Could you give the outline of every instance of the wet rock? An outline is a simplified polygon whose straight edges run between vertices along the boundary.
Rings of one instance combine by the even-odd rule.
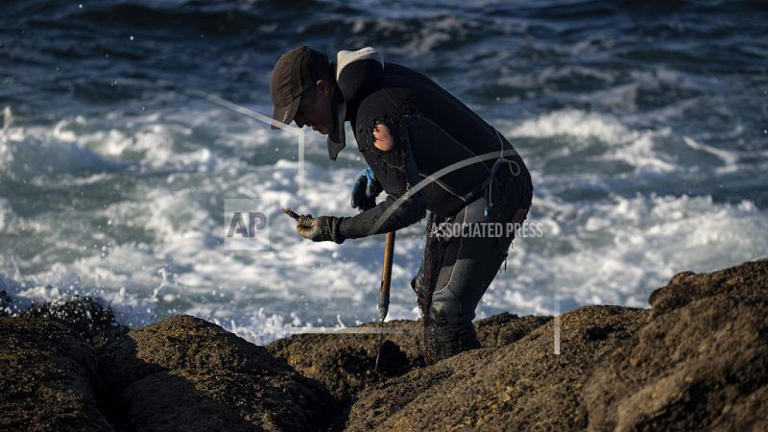
[[[113,393],[113,420],[120,430],[181,431],[240,430],[291,431],[320,430],[328,420],[331,398],[327,391],[316,382],[298,374],[283,361],[272,356],[265,348],[253,345],[213,324],[190,316],[174,316],[163,321],[128,332],[125,337],[104,347],[101,368],[102,373]]]
[[[59,300],[43,304],[35,304],[21,314],[22,317],[45,319],[57,321],[66,325],[83,337],[96,344],[104,343],[110,339],[126,332],[127,328],[116,323],[112,310],[90,297],[75,296],[71,298]]]
[[[38,319],[0,318],[0,431],[49,431],[53,432],[80,431],[114,431],[101,411],[97,399],[97,359],[88,343],[68,327],[58,322]]]
[[[505,312],[485,319],[479,320],[474,323],[475,329],[482,346],[486,348],[491,347],[499,347],[513,343],[522,338],[535,329],[546,323],[553,318],[550,316],[527,316],[521,317]]]
[[[267,348],[255,346],[213,324],[188,316],[177,316],[136,330],[115,333],[107,344],[98,335],[114,326],[110,313],[98,308],[96,303],[56,304],[27,311],[23,317],[0,318],[0,430],[166,431],[249,430],[285,431],[314,430],[378,431],[507,430],[768,430],[768,299],[768,259],[706,274],[681,273],[650,296],[651,309],[604,306],[581,307],[555,319],[502,314],[474,323],[483,346],[425,367],[422,355],[422,329],[420,321],[386,322],[381,374],[374,371],[379,336],[377,323],[364,324],[341,334],[302,334],[273,342]],[[560,333],[560,354],[554,354],[556,327]]]
[[[375,361],[378,350],[378,323],[366,323],[350,331],[370,329],[370,333],[301,334],[273,342],[266,347],[276,356],[284,359],[298,371],[323,383],[341,403],[354,397],[357,392],[388,377],[398,376],[425,365],[423,354],[423,333],[421,321],[395,320],[385,323],[385,340],[380,361],[383,374],[375,373]],[[551,317],[528,316],[524,317],[503,313],[474,323],[479,340],[486,347],[498,347],[514,342],[548,321]]]
[[[768,259],[744,263],[740,265],[709,273],[698,274],[691,272],[683,272],[674,276],[667,285],[654,291],[649,298],[649,302],[655,315],[663,314],[671,310],[677,309],[697,300],[705,298],[714,298],[719,295],[735,299],[742,303],[760,303],[765,300],[765,295],[768,288]]]
[[[274,357],[264,348],[253,345],[213,324],[188,316],[177,316],[155,324],[117,335],[108,343],[93,336],[111,323],[111,314],[82,299],[34,307],[19,317],[0,318],[0,430],[79,431],[224,431],[303,431],[322,430],[331,417],[332,398],[328,392],[316,382],[297,373],[283,361]]]
[[[561,317],[561,355],[553,354],[554,322],[550,320],[515,343],[469,351],[371,387],[358,395],[358,400],[352,405],[344,430],[350,431],[377,430],[452,430],[456,429],[494,431],[521,430],[581,430],[587,425],[587,413],[580,401],[579,394],[593,366],[604,353],[616,348],[626,339],[610,336],[596,340],[586,337],[588,329],[608,325],[631,332],[647,312],[643,310],[605,306],[593,306],[575,310]]]
[[[367,323],[360,326],[348,329],[349,333],[301,334],[278,340],[268,345],[267,349],[275,356],[283,359],[299,372],[320,382],[342,403],[367,386],[384,378],[375,372],[375,360],[378,352],[379,330],[379,323]],[[405,320],[397,320],[384,323],[386,344],[384,348],[385,377],[400,375],[414,368],[424,366],[422,334],[420,322]]]
[[[502,431],[507,430],[649,430],[768,430],[768,318],[768,259],[708,274],[684,273],[673,278],[668,285],[651,295],[652,310],[605,306],[590,306],[577,309],[532,330],[519,340],[508,342],[492,324],[505,322],[509,317],[494,317],[488,323],[491,336],[485,336],[485,348],[473,350],[367,387],[359,392],[340,428],[347,431],[422,430],[427,431],[460,430]],[[555,325],[561,327],[560,355],[553,354]]]
[[[715,427],[721,430],[768,430],[768,288],[768,260],[744,264],[718,272],[698,275],[689,272],[675,276],[667,286],[656,291],[651,297],[653,318],[626,343],[606,357],[596,367],[583,395],[589,412],[589,430],[701,430]]]
[[[11,301],[10,297],[5,290],[0,290],[0,317],[6,316],[10,315],[10,309]]]

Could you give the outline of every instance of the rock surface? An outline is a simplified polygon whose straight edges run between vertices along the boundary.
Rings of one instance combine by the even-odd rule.
[[[556,318],[502,314],[474,323],[484,348],[468,351],[425,368],[421,350],[421,325],[415,321],[386,322],[382,374],[373,372],[378,346],[378,326],[372,323],[351,329],[349,334],[303,334],[276,341],[265,348],[255,346],[215,325],[193,317],[179,315],[133,331],[114,325],[112,312],[87,298],[34,307],[19,317],[0,318],[0,430],[73,431],[189,430],[194,431],[265,431],[334,430],[354,431],[563,430],[768,430],[768,259],[706,274],[681,273],[651,295],[649,310],[611,306],[586,306]],[[553,354],[555,328],[560,330],[560,354]]]
[[[382,350],[382,374],[377,374],[374,369],[378,348],[378,324],[366,323],[355,329],[370,329],[371,333],[301,334],[278,340],[268,345],[267,349],[276,356],[282,358],[298,371],[323,383],[342,405],[368,385],[377,383],[389,377],[401,375],[413,369],[424,367],[422,328],[421,323],[407,320],[385,322],[385,341],[389,342]],[[507,312],[475,322],[478,337],[484,347],[497,347],[511,343],[521,338],[534,329],[547,322],[552,317],[527,316],[522,318]]]
[[[213,324],[197,318],[181,315],[128,332],[126,337],[104,347],[101,365],[102,374],[113,393],[115,410],[113,418],[120,430],[163,431],[210,431],[214,430],[247,431],[251,430],[286,431],[319,430],[326,420],[326,414],[331,407],[331,399],[326,390],[316,382],[300,375],[282,361],[273,357],[265,348],[253,345]]]
[[[64,324],[84,338],[96,344],[102,344],[129,331],[126,327],[117,325],[114,320],[114,315],[111,308],[102,305],[92,298],[76,296],[68,300],[50,302],[42,305],[38,304],[32,306],[20,315],[23,317],[57,321]]]
[[[154,324],[126,332],[114,331],[106,339],[101,332],[116,328],[106,319],[113,314],[88,298],[33,307],[20,317],[0,318],[0,431],[320,431],[329,421],[334,401],[325,388],[313,380],[297,373],[283,361],[272,356],[265,348],[253,345],[213,324],[190,316],[175,316]]]
[[[10,298],[7,294],[5,290],[0,290],[0,317],[7,316],[10,314],[10,305],[11,303]]]
[[[99,409],[96,396],[98,392],[97,359],[90,345],[72,330],[59,322],[22,318],[0,318],[0,431],[113,431],[112,427]]]
[[[561,317],[561,355],[553,355],[553,321],[540,327],[516,342],[495,348],[484,348],[470,351],[377,385],[360,394],[358,400],[352,405],[345,427],[347,431],[392,430],[451,430],[456,429],[495,431],[520,430],[578,430],[587,426],[587,413],[580,401],[579,394],[592,368],[604,354],[621,345],[638,326],[645,310],[605,306],[594,306],[578,309]]]
[[[371,333],[301,334],[278,340],[268,345],[267,349],[277,357],[284,359],[287,363],[301,373],[319,381],[334,395],[338,403],[344,403],[365,387],[382,379],[374,370],[376,357],[378,350],[378,324],[365,324],[359,328],[368,329]],[[424,360],[421,349],[422,343],[419,331],[420,327],[417,322],[400,320],[385,323],[386,339],[396,345],[388,344],[390,354],[385,363],[387,376],[399,375],[411,369],[424,366]]]
[[[553,355],[554,322],[548,322],[512,344],[470,351],[366,389],[351,407],[344,429],[348,431],[420,430],[427,431],[460,430],[591,430],[768,430],[768,351],[768,259],[708,274],[682,273],[651,296],[652,309],[634,309],[611,306],[588,306],[561,315],[561,355]]]
[[[711,427],[721,430],[768,430],[768,261],[760,261],[708,274],[682,273],[673,278],[670,283],[652,294],[648,321],[633,337],[631,341],[606,356],[595,369],[584,393],[585,405],[590,413],[589,430],[698,430]]]

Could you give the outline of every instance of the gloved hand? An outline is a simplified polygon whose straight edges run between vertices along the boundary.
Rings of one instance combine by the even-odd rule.
[[[368,210],[376,205],[376,197],[383,191],[383,187],[381,185],[375,178],[372,170],[369,168],[359,174],[355,181],[352,189],[351,204],[352,208],[358,208],[362,211]]]
[[[310,214],[305,215],[299,215],[296,219],[297,223],[296,230],[299,235],[315,242],[324,241],[332,241],[341,244],[345,239],[339,231],[340,218],[332,216],[322,216],[315,218]]]

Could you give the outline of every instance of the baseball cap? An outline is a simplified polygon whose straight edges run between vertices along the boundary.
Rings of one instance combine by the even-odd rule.
[[[296,115],[301,101],[301,95],[307,90],[313,87],[316,80],[325,77],[329,74],[329,62],[326,55],[306,46],[301,46],[292,49],[282,55],[276,62],[272,72],[270,89],[272,100],[274,106],[273,115],[272,129],[279,129],[279,122],[286,124],[291,123]]]

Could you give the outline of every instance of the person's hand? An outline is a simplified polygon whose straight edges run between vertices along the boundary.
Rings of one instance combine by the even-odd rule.
[[[303,237],[315,242],[324,241],[332,241],[341,244],[345,239],[339,231],[340,218],[332,216],[322,216],[315,218],[311,214],[299,215],[288,209],[284,209],[283,212],[296,220],[297,224],[296,228],[296,232]]]
[[[369,168],[359,174],[355,181],[352,189],[351,204],[352,208],[359,208],[360,211],[368,210],[376,205],[376,198],[383,190],[382,186],[375,178],[372,170]]]

